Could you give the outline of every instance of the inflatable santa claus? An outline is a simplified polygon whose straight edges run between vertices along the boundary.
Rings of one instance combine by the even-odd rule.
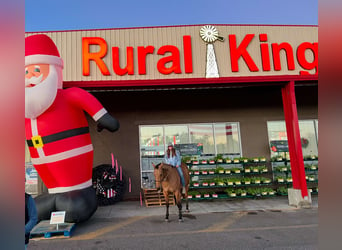
[[[88,125],[84,110],[97,122],[98,132],[104,128],[112,132],[119,130],[119,122],[107,112],[97,99],[86,91],[79,88],[62,89],[62,77],[63,61],[54,42],[47,35],[39,34],[26,37],[25,43],[25,123],[27,144],[30,152],[32,162],[42,180],[48,189],[48,193],[37,196],[35,200],[37,208],[39,221],[49,219],[52,211],[66,211],[65,222],[81,222],[90,218],[97,209],[97,199],[92,184],[93,148]]]

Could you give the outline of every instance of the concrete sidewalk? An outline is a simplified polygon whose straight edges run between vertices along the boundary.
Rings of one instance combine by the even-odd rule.
[[[193,201],[189,200],[189,209],[192,214],[212,213],[219,212],[248,211],[273,210],[294,210],[301,209],[289,205],[288,198],[287,196],[278,196],[270,198],[246,199],[227,200]],[[146,207],[144,201],[141,207],[140,201],[122,201],[112,205],[99,207],[93,216],[93,218],[97,218],[101,219],[108,218],[125,218],[135,216],[144,216],[165,215],[165,206],[151,207]],[[318,208],[318,196],[312,196],[312,208]],[[178,214],[178,210],[177,206],[170,206],[170,214]],[[185,201],[182,202],[184,212],[185,209]]]

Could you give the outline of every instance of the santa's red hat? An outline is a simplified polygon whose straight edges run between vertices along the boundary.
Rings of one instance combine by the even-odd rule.
[[[38,34],[36,35],[32,35],[25,38],[25,65],[38,64],[52,64],[57,65],[63,68],[63,61],[61,57],[55,44],[51,38],[44,34]]]

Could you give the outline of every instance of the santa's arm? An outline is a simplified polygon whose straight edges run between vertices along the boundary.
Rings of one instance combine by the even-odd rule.
[[[80,88],[69,88],[67,90],[72,98],[72,102],[77,105],[82,109],[86,111],[97,123],[97,129],[100,133],[104,128],[112,132],[114,132],[118,130],[120,126],[119,121],[115,118],[109,114],[99,101],[92,95],[86,91]]]

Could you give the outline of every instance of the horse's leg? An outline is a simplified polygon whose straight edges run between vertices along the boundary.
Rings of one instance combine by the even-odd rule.
[[[175,192],[176,202],[179,212],[179,222],[182,222],[183,221],[182,214],[182,202],[181,204],[182,200],[181,198],[182,194],[181,196],[181,191],[177,191]]]
[[[185,193],[186,207],[186,212],[189,212],[188,195],[189,185],[187,185],[185,189]]]
[[[167,191],[163,191],[163,194],[165,198],[166,206],[166,210],[165,221],[168,222],[169,220],[169,195]]]

